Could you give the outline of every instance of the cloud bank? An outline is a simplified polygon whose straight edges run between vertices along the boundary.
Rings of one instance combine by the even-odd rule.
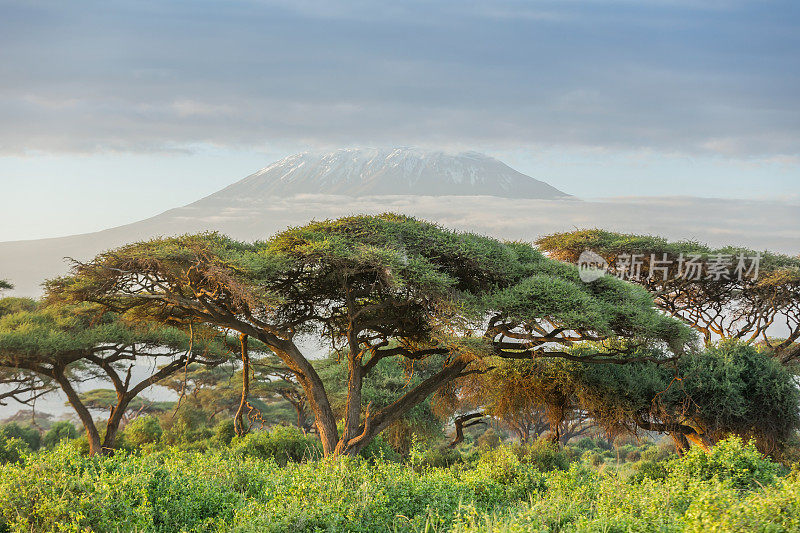
[[[535,144],[711,154],[746,158],[795,156],[800,150],[800,108],[796,90],[800,83],[800,8],[793,2],[584,1],[408,2],[237,1],[231,2],[85,2],[78,5],[52,1],[0,2],[0,154],[51,152],[93,153],[105,151],[152,152],[184,150],[198,144],[233,147],[256,147],[281,143],[336,147],[362,143],[515,147]]]

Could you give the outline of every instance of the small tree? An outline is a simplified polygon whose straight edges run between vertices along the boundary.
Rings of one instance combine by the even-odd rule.
[[[0,368],[37,376],[58,386],[64,393],[86,429],[91,454],[113,449],[116,435],[125,414],[133,400],[146,389],[194,362],[213,365],[223,362],[228,356],[228,348],[213,338],[213,332],[197,330],[191,336],[175,328],[154,325],[132,324],[92,304],[41,306],[32,311],[27,310],[8,314],[0,318]],[[106,379],[113,384],[117,402],[111,406],[103,442],[95,421],[76,388],[79,382],[93,378]],[[135,383],[132,374],[133,366],[140,363],[155,369],[148,377]]]
[[[128,404],[127,409],[122,416],[122,425],[126,425],[141,415],[158,414],[163,413],[174,407],[174,401],[152,401],[141,396],[132,399]],[[118,403],[117,391],[111,389],[93,389],[79,394],[80,401],[91,411],[104,412],[113,412]]]
[[[465,380],[457,390],[458,400],[472,406],[481,406],[482,412],[509,426],[524,443],[549,431],[550,441],[566,443],[569,439],[582,435],[594,427],[584,410],[579,406],[571,374],[576,366],[568,362],[540,359],[536,360],[498,360],[493,370],[470,380]]]
[[[289,229],[264,242],[245,244],[214,233],[136,243],[100,255],[88,263],[75,263],[72,275],[49,283],[50,297],[97,302],[127,316],[147,320],[202,323],[238,332],[266,345],[292,371],[312,410],[325,454],[356,454],[376,436],[432,394],[454,380],[486,370],[484,357],[529,358],[537,356],[573,358],[567,351],[552,347],[619,336],[634,338],[641,343],[662,342],[678,350],[691,338],[679,323],[658,313],[645,290],[612,279],[589,285],[580,282],[576,268],[551,261],[527,244],[502,242],[477,235],[457,233],[407,217],[392,214],[343,218]],[[417,365],[438,356],[436,371],[380,409],[363,403],[363,383],[381,360],[395,357]],[[326,339],[340,354],[349,374],[341,435],[326,387],[299,341],[310,336]],[[596,362],[628,362],[625,352],[601,350],[581,357]]]

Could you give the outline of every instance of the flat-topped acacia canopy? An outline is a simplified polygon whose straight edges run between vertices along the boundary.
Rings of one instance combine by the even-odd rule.
[[[645,289],[608,277],[587,285],[579,280],[577,268],[548,259],[529,244],[503,242],[483,236],[446,230],[438,225],[395,214],[357,216],[319,222],[285,230],[265,242],[243,243],[215,233],[158,239],[132,244],[101,254],[88,263],[75,263],[72,275],[49,282],[49,298],[99,302],[119,312],[139,319],[213,324],[254,337],[274,351],[297,377],[313,410],[325,454],[355,454],[378,433],[441,386],[484,368],[482,360],[492,357],[530,358],[534,355],[570,357],[569,353],[551,347],[621,336],[641,344],[660,343],[678,352],[692,335],[681,323],[658,313]],[[389,405],[375,412],[362,405],[362,382],[379,360],[392,356],[422,362],[434,356],[442,368]],[[349,374],[344,430],[340,436],[324,385],[297,341],[304,335],[322,336],[345,355]],[[625,353],[612,351],[586,355],[593,362],[626,362]]]

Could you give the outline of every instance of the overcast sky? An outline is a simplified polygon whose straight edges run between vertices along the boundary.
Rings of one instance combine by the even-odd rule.
[[[63,235],[134,221],[206,195],[283,156],[306,149],[400,145],[485,151],[519,170],[578,196],[681,195],[798,200],[800,177],[800,2],[708,0],[331,2],[298,0],[234,2],[188,1],[0,2],[0,240]]]

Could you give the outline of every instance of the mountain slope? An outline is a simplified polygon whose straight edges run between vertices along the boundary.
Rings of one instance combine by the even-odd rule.
[[[86,261],[99,252],[136,240],[203,231],[218,231],[244,241],[264,239],[290,225],[353,214],[392,211],[431,220],[451,228],[487,234],[504,239],[531,241],[542,234],[582,227],[602,227],[615,231],[658,234],[673,239],[696,239],[716,246],[735,244],[796,254],[800,247],[800,208],[790,203],[688,198],[632,198],[589,201],[565,200],[562,192],[513,170],[497,160],[471,152],[454,156],[410,150],[342,150],[326,155],[301,154],[284,159],[208,197],[142,221],[94,233],[58,238],[0,243],[0,279],[9,279],[17,288],[4,294],[38,296],[43,279],[63,274],[69,268],[64,256]]]
[[[480,195],[514,198],[556,199],[570,196],[547,184],[518,172],[498,160],[476,152],[467,152],[455,155],[407,148],[385,149],[347,149],[321,154],[307,152],[287,157],[210,196],[214,198],[241,198],[266,199],[291,196],[299,194],[332,194],[349,196],[408,195],[440,196],[451,195],[469,196]]]

